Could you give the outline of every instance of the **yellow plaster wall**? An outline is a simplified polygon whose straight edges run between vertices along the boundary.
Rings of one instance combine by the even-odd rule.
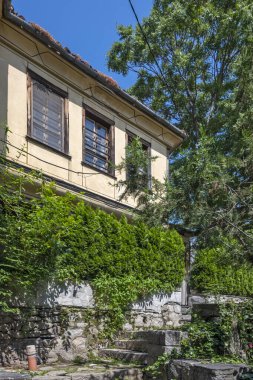
[[[9,26],[7,20],[0,21],[0,30],[3,36],[8,36],[8,43],[4,42],[4,38],[0,38],[0,66],[7,74],[7,78],[0,83],[0,98],[6,100],[5,107],[0,108],[0,122],[3,122],[6,114],[8,126],[12,132],[8,137],[9,142],[14,146],[9,147],[8,157],[30,167],[39,169],[51,176],[82,187],[96,193],[115,200],[119,199],[119,193],[114,186],[116,180],[82,164],[82,121],[83,115],[82,104],[84,103],[102,114],[115,121],[115,165],[119,164],[125,155],[126,137],[126,131],[128,130],[150,143],[152,156],[157,156],[156,160],[152,162],[151,172],[154,177],[162,181],[167,173],[167,148],[178,144],[180,140],[177,136],[134,108],[92,79],[83,74],[49,49],[20,30],[15,30],[14,26]],[[53,152],[45,146],[27,139],[27,69],[32,70],[51,83],[68,93],[69,129],[69,157]],[[125,174],[116,173],[117,179],[124,178]],[[129,204],[134,205],[133,200],[128,200]],[[43,55],[37,54],[44,51]],[[7,105],[7,112],[4,111]]]

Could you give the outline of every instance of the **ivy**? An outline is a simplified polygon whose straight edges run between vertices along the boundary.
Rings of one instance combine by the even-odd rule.
[[[249,300],[238,304],[233,303],[219,304],[219,317],[214,319],[206,320],[197,315],[193,316],[193,321],[190,325],[185,325],[184,328],[188,333],[188,338],[182,341],[180,356],[189,359],[203,359],[215,362],[220,361],[229,363],[233,363],[245,361],[253,365],[253,344],[252,340],[253,334],[253,301]]]
[[[234,364],[243,362],[251,366],[253,365],[253,344],[252,340],[253,334],[253,300],[237,304],[233,303],[219,304],[219,317],[207,320],[198,315],[193,315],[192,323],[184,325],[181,329],[188,332],[188,337],[182,340],[180,350],[178,351],[174,350],[169,354],[165,354],[159,357],[156,362],[145,370],[155,378],[159,379],[161,374],[170,360],[177,359],[196,359],[202,362],[221,363],[232,363]],[[252,373],[242,375],[241,379],[252,379]]]
[[[25,188],[27,182],[34,179],[22,172],[12,176],[5,166],[1,166],[2,174],[7,179],[0,185],[0,205],[1,209],[0,220],[0,279],[1,299],[0,304],[7,309],[11,303],[11,299],[18,288],[26,292],[32,292],[35,286],[45,280],[76,284],[89,282],[93,288],[98,310],[107,310],[108,318],[106,335],[110,335],[123,325],[125,312],[131,303],[143,296],[156,292],[164,292],[171,291],[181,284],[184,273],[184,246],[181,238],[176,231],[159,227],[150,228],[142,222],[130,224],[124,216],[119,220],[114,215],[110,215],[98,209],[94,209],[83,201],[68,193],[60,197],[55,193],[53,185],[43,185],[35,198],[27,202]]]

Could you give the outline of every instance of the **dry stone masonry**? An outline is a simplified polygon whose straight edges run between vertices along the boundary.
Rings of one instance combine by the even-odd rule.
[[[168,364],[167,369],[167,373],[165,377],[166,380],[234,380],[238,380],[240,375],[244,373],[248,372],[249,369],[243,365],[221,364],[204,364],[197,361],[191,360],[174,360]]]
[[[60,288],[52,285],[38,291],[35,300],[27,300],[17,297],[18,301],[13,305],[19,307],[20,313],[8,313],[0,312],[0,364],[6,367],[10,366],[21,368],[26,366],[26,354],[25,349],[27,345],[35,345],[38,353],[38,359],[42,364],[43,373],[36,376],[33,380],[59,380],[63,378],[67,380],[103,380],[116,379],[141,380],[150,379],[149,375],[142,372],[141,367],[154,363],[157,357],[165,353],[169,353],[174,349],[179,350],[181,341],[187,335],[179,330],[181,324],[190,321],[191,308],[201,310],[203,315],[209,317],[216,317],[217,298],[204,299],[198,296],[194,296],[190,298],[189,306],[182,304],[180,291],[167,295],[156,295],[134,304],[127,314],[127,320],[124,326],[121,338],[115,341],[113,346],[101,348],[100,343],[97,338],[103,328],[106,315],[106,310],[97,316],[92,291],[89,285]],[[192,360],[174,360],[168,363],[160,380],[238,380],[243,373],[247,373],[248,368],[243,365],[207,364]],[[29,374],[17,374],[1,371],[0,379],[21,380],[30,380]],[[97,355],[101,360],[100,364],[73,365],[73,361],[80,361],[86,362],[90,357],[90,353]],[[111,360],[115,359],[130,363],[115,366]],[[244,301],[236,299],[235,303]]]
[[[24,366],[26,362],[26,354],[25,349],[27,345],[35,345],[38,353],[39,362],[52,364],[58,361],[72,361],[78,358],[86,361],[91,350],[95,355],[98,351],[97,338],[102,329],[106,311],[95,322],[94,301],[91,287],[87,284],[78,286],[58,286],[54,284],[40,286],[34,299],[22,297],[18,294],[13,305],[19,307],[19,314],[0,312],[0,363],[4,366],[10,365],[16,367]],[[170,294],[155,295],[149,298],[134,304],[127,314],[124,330],[129,332],[146,329],[178,327],[182,320],[181,305],[181,291]]]

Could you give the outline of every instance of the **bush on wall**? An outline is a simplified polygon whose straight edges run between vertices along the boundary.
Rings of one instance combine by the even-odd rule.
[[[236,255],[236,247],[228,252],[224,243],[224,245],[210,249],[205,249],[199,250],[196,254],[191,273],[191,286],[200,292],[204,292],[216,294],[223,294],[253,297],[253,266],[252,261],[247,258],[245,253],[243,257],[239,254]]]
[[[123,319],[124,311],[130,303],[145,295],[156,292],[171,291],[181,284],[184,273],[184,246],[181,238],[176,231],[159,227],[149,228],[143,223],[131,224],[123,217],[119,220],[113,215],[108,214],[98,209],[93,209],[83,201],[68,193],[63,196],[56,195],[52,186],[44,185],[36,198],[27,202],[22,184],[28,180],[25,174],[15,177],[7,174],[6,180],[0,186],[1,213],[0,220],[0,271],[1,305],[7,307],[12,294],[16,288],[30,290],[43,279],[54,280],[76,284],[87,281],[93,286],[98,307],[114,311],[115,328],[120,325],[119,321]]]

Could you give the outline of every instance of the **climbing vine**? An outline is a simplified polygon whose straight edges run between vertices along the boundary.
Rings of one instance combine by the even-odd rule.
[[[181,343],[181,347],[179,351],[174,350],[169,354],[165,354],[159,357],[157,361],[146,369],[154,378],[160,378],[159,376],[169,361],[175,359],[196,359],[205,362],[240,363],[244,362],[252,366],[253,364],[253,344],[252,340],[253,334],[253,300],[247,301],[236,304],[234,303],[219,304],[219,317],[208,319],[204,318],[197,314],[193,315],[193,319],[191,323],[185,325],[180,328],[188,333],[188,337],[183,339]],[[252,377],[241,377],[247,379]]]
[[[181,238],[176,231],[159,227],[149,228],[143,223],[129,224],[125,217],[119,219],[98,209],[94,209],[83,201],[68,193],[62,196],[56,194],[53,185],[43,185],[34,199],[27,201],[25,189],[28,180],[33,182],[33,178],[21,172],[13,175],[6,171],[6,165],[1,165],[1,176],[5,176],[5,181],[1,181],[0,190],[0,275],[1,306],[7,309],[11,304],[11,299],[18,288],[30,292],[43,281],[55,281],[76,284],[89,282],[93,288],[97,306],[100,310],[108,310],[108,334],[113,332],[121,326],[124,320],[124,314],[131,302],[135,301],[140,297],[156,292],[171,291],[181,283],[184,273],[184,246]]]
[[[253,363],[253,344],[252,340],[253,334],[253,300],[237,303],[232,302],[219,305],[218,310],[219,317],[207,320],[198,315],[194,315],[192,323],[183,327],[188,333],[188,338],[183,340],[180,355],[185,358],[191,358],[208,359],[212,361],[218,361],[222,360],[228,362],[242,362],[242,359],[248,363]]]

